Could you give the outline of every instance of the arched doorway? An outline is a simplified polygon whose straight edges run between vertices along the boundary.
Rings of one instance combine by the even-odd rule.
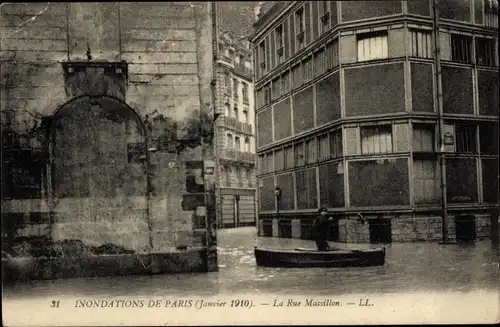
[[[148,187],[147,170],[147,140],[144,126],[134,110],[121,101],[107,96],[95,98],[83,96],[74,99],[62,106],[54,115],[50,133],[51,138],[52,176],[52,195],[56,202],[56,230],[55,237],[61,239],[74,238],[93,243],[112,243],[136,250],[143,249],[148,243],[148,216],[147,191]]]

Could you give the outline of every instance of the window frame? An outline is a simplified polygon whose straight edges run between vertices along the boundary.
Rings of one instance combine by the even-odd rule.
[[[377,60],[382,60],[389,59],[389,51],[388,47],[389,43],[388,41],[389,37],[387,29],[382,31],[362,33],[356,34],[357,56],[357,62],[365,62]],[[372,55],[372,42],[376,42],[377,38],[381,38],[384,46],[382,47],[380,56]],[[366,56],[363,50],[363,55],[361,58],[360,49],[360,45],[364,40],[364,42],[368,41],[369,44],[368,48],[370,49],[370,55]]]
[[[473,64],[473,57],[472,59],[473,52],[473,39],[472,35],[461,34],[457,33],[450,33],[450,40],[451,54],[450,52],[451,60],[453,61],[465,64]],[[460,47],[457,49],[457,43],[460,43]],[[465,41],[467,47],[463,47]],[[463,52],[464,48],[468,51]]]
[[[363,125],[359,127],[360,139],[360,153],[363,155],[371,155],[386,154],[390,154],[395,152],[394,145],[394,136],[393,125],[390,123],[383,123],[375,125]],[[385,135],[386,140],[385,144],[387,150],[384,152],[380,151],[381,139],[378,139],[379,143],[379,151],[375,151],[375,143],[373,143],[373,147],[374,151],[372,152],[365,152],[363,144],[364,144],[364,132],[366,133],[367,130],[372,130],[372,134],[368,135],[370,138],[375,136],[377,132],[378,137],[381,137],[380,133],[380,129],[387,129],[390,133]],[[387,138],[388,134],[390,137],[390,142],[387,142]],[[391,146],[388,150],[387,145]]]

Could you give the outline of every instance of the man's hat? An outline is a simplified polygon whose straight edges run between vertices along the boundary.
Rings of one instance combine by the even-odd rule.
[[[320,213],[324,211],[324,212],[328,212],[327,208],[323,207],[322,207],[318,209],[318,213]]]

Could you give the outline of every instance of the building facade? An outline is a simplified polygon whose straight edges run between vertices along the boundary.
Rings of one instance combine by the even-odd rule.
[[[2,3],[0,19],[1,48],[2,178],[2,230],[10,230],[9,243],[2,242],[2,249],[16,256],[37,256],[35,243],[66,249],[68,244],[77,244],[80,249],[101,249],[111,246],[138,255],[121,263],[137,273],[155,273],[171,271],[217,271],[214,182],[213,125],[214,35],[214,11],[211,2],[185,3],[117,3]],[[94,271],[88,267],[75,268],[75,274],[97,274],[120,273],[116,267]],[[91,255],[75,264],[92,263],[96,256]],[[21,244],[12,244],[16,236],[23,237]],[[50,277],[59,277],[55,271],[47,272]],[[56,258],[73,256],[67,253]]]
[[[256,23],[253,37],[256,97],[259,213],[259,234],[265,236],[308,238],[310,226],[319,206],[324,206],[337,217],[330,239],[345,242],[376,242],[472,239],[490,236],[490,231],[498,234],[498,1],[478,0],[417,0],[412,1],[286,1],[277,3]]]
[[[217,215],[219,228],[248,226],[255,225],[256,217],[256,165],[255,142],[255,109],[253,83],[253,67],[252,52],[248,38],[244,37],[235,38],[230,32],[220,32],[218,38],[218,57],[216,69],[218,85],[217,104],[216,111],[219,115],[216,121],[215,135],[217,147],[218,162],[217,197]]]

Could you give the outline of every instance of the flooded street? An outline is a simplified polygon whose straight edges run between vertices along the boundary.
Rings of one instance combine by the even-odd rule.
[[[398,243],[387,245],[386,265],[379,267],[357,268],[315,268],[301,269],[256,267],[253,252],[254,245],[266,245],[272,247],[313,247],[314,243],[309,241],[286,239],[258,238],[254,227],[219,230],[219,272],[204,274],[189,274],[67,279],[51,281],[34,281],[30,283],[6,287],[3,295],[5,299],[18,299],[24,297],[71,296],[154,296],[195,295],[199,296],[222,295],[229,295],[237,293],[249,293],[257,295],[339,295],[357,293],[373,293],[378,294],[424,292],[464,292],[482,290],[496,291],[499,286],[498,252],[493,249],[489,240],[480,241],[470,245],[440,245],[436,243]],[[333,244],[340,247],[350,247],[344,244]]]

